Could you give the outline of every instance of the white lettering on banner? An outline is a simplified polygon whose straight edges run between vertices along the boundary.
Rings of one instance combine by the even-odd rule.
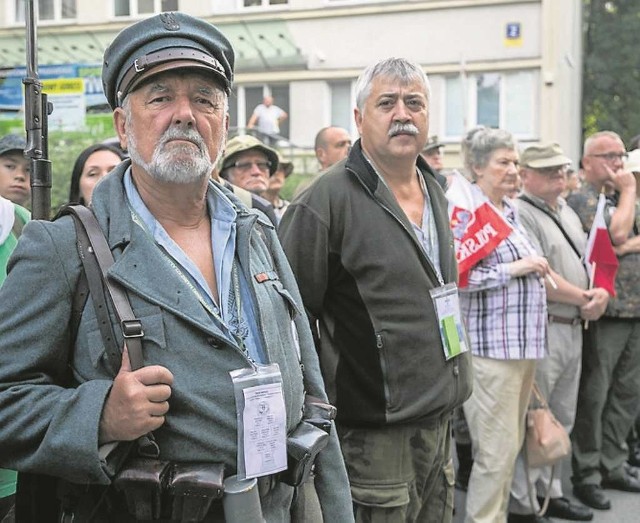
[[[490,242],[489,240],[499,235],[491,223],[487,223],[471,237],[468,238],[462,241],[457,252],[457,258],[459,262],[465,259],[469,256],[477,252]]]

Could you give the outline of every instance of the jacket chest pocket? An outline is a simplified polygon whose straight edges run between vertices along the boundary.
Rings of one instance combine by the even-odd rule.
[[[303,313],[299,306],[291,294],[282,284],[279,280],[269,282],[272,288],[283,301],[285,307],[289,314],[289,318],[292,320],[296,318],[298,315]]]
[[[153,356],[152,352],[156,349],[166,349],[166,340],[165,329],[161,310],[157,307],[148,307],[142,310],[136,311],[136,316],[141,322],[144,334],[143,341],[143,354],[145,362],[149,359],[153,360]],[[107,360],[107,342],[103,337],[97,320],[95,317],[87,322],[86,335],[86,347],[92,367],[96,369],[100,366],[109,368]],[[123,339],[120,327],[112,315],[111,320],[116,338],[116,343],[120,354],[123,346]],[[80,345],[79,350],[84,349]]]

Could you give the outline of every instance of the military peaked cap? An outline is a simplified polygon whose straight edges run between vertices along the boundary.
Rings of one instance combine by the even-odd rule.
[[[145,79],[160,72],[177,68],[194,68],[210,71],[229,93],[233,80],[234,52],[228,39],[213,25],[201,19],[179,12],[166,12],[133,24],[122,30],[105,50],[102,73],[102,81],[105,94],[112,109],[118,107],[126,95],[137,87]]]

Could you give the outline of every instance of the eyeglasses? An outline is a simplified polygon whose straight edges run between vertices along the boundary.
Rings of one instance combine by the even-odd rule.
[[[254,165],[261,171],[265,172],[270,170],[272,163],[268,161],[264,161],[260,162],[236,162],[230,165],[240,171],[245,172],[249,171],[252,167]]]
[[[590,156],[604,159],[609,162],[616,160],[622,161],[627,159],[629,154],[625,153],[617,153],[609,152],[611,153],[593,154],[587,155]]]

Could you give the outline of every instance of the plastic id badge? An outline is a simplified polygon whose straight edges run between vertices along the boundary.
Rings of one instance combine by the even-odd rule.
[[[442,344],[446,361],[453,358],[469,350],[465,331],[462,323],[460,309],[458,291],[455,283],[450,283],[441,287],[435,288],[430,291],[437,317]]]
[[[238,437],[237,474],[240,479],[250,479],[275,473],[287,469],[286,424],[286,411],[282,386],[282,378],[278,365],[274,363],[235,370],[230,372],[234,387],[237,415]]]

